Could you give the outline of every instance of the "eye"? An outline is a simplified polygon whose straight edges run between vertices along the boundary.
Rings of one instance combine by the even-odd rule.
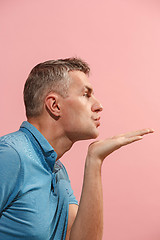
[[[86,92],[82,95],[88,98],[91,96],[90,93]]]

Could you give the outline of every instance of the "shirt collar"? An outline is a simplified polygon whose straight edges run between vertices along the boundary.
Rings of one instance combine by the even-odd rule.
[[[27,132],[32,134],[35,139],[39,144],[42,150],[47,162],[53,172],[54,165],[57,158],[57,155],[53,148],[46,139],[38,130],[36,127],[35,127],[30,123],[27,121],[25,121],[21,124],[20,129],[21,131],[25,131],[27,134]]]

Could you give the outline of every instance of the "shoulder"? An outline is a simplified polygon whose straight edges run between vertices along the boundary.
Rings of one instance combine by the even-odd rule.
[[[14,132],[1,137],[0,138],[0,143],[1,155],[4,154],[5,154],[6,157],[12,154],[13,154],[14,158],[14,159],[18,159],[18,158],[23,162],[25,157],[30,149],[32,149],[32,144],[30,140],[25,133],[19,130],[19,131]],[[17,158],[16,157],[17,155]]]
[[[23,142],[24,138],[23,134],[19,131],[13,133],[11,133],[1,137],[0,140],[0,161],[3,161],[3,159],[8,160],[11,162],[18,161],[20,161],[20,159],[19,155],[18,150],[21,146],[20,146],[21,144],[19,143]]]
[[[3,136],[1,137],[0,138],[0,145],[3,144],[7,144],[12,147],[16,149],[17,148],[22,144],[24,144],[24,142],[26,138],[25,134],[21,131],[17,131]]]
[[[9,144],[4,142],[0,142],[0,172],[5,173],[3,172],[9,171],[9,172],[14,174],[14,175],[20,170],[21,164],[21,160],[18,153],[15,148],[14,148],[10,145]]]

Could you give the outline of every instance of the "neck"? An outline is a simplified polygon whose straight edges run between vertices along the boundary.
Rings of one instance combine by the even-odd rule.
[[[65,152],[66,152],[72,147],[73,143],[70,139],[67,138],[63,131],[59,126],[56,121],[54,122],[48,121],[50,120],[39,118],[41,119],[36,118],[36,119],[31,118],[27,120],[30,123],[39,130],[39,131],[46,139],[49,143],[54,149],[57,154],[57,160],[61,158]]]

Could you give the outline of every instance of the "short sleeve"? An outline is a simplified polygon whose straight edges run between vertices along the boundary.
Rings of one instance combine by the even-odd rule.
[[[78,202],[74,194],[71,186],[70,181],[67,181],[66,187],[68,192],[69,198],[69,204],[74,204],[78,205]]]
[[[66,178],[66,188],[68,193],[69,199],[69,204],[74,204],[78,205],[78,202],[73,192],[73,190],[71,186],[71,182],[68,175],[67,171],[64,165],[62,164],[63,171]]]
[[[11,147],[8,144],[0,143],[0,213],[2,213],[7,206],[11,203],[18,193],[20,186],[20,170],[21,166],[20,162],[20,158],[17,152]]]
[[[73,190],[71,186],[71,184],[67,171],[65,167],[60,161],[61,160],[58,160],[55,165],[55,171],[56,177],[56,181],[59,182],[63,180],[63,184],[65,185],[65,188],[67,192],[67,194],[69,198],[68,201],[69,199],[69,204],[74,204],[78,205],[78,202],[73,192]]]

